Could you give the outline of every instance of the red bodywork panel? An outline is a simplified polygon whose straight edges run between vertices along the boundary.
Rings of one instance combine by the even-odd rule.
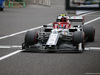
[[[53,28],[56,29],[67,29],[71,27],[71,24],[66,22],[54,22],[53,24]]]

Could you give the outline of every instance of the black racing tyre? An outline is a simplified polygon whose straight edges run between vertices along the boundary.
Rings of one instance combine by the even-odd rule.
[[[83,25],[83,30],[85,34],[85,37],[89,38],[87,40],[87,41],[92,42],[95,40],[95,28],[94,27],[89,25],[85,25],[84,27]]]
[[[38,41],[38,33],[34,31],[28,31],[25,36],[25,47],[28,48],[29,48],[30,45],[33,45],[37,43]]]
[[[73,45],[77,47],[78,50],[78,47],[79,43],[82,43],[82,47],[81,45],[83,51],[85,47],[84,40],[85,35],[84,32],[80,31],[76,31],[75,33],[74,31],[73,38]]]
[[[76,31],[75,33],[74,31],[73,38],[73,44],[75,45],[81,43],[83,39],[83,32],[81,31]]]
[[[0,9],[2,12],[3,10],[3,8]]]

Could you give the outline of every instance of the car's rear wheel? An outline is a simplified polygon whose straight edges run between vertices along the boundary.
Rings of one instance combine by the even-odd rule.
[[[73,45],[76,46],[76,49],[81,52],[85,49],[84,38],[85,37],[84,32],[80,31],[76,31],[75,33],[74,31],[73,38]]]
[[[33,31],[28,31],[25,36],[25,43],[22,44],[22,48],[26,48],[25,49],[30,47],[30,45],[33,45],[37,43],[38,41],[38,33]]]
[[[87,41],[92,42],[95,40],[95,28],[94,27],[89,25],[85,25],[84,27],[83,25],[83,30],[85,34],[85,37],[88,38]]]

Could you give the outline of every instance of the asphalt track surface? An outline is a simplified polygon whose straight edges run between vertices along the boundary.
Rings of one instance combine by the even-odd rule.
[[[94,13],[85,15],[85,23],[88,22],[90,23],[86,24],[87,25],[91,25],[95,26],[96,32],[96,34],[95,41],[90,43],[86,43],[86,48],[88,49],[81,53],[69,53],[65,52],[61,53],[60,52],[54,53],[45,53],[25,52],[21,51],[21,48],[20,48],[23,41],[24,41],[25,33],[1,39],[0,40],[0,75],[100,75],[100,17],[100,11]],[[8,35],[16,33],[22,31],[26,30],[40,26],[44,24],[48,24],[53,22],[56,21],[56,16],[62,13],[63,13],[67,14],[67,12],[64,9],[62,5],[55,5],[57,6],[49,7],[44,7],[36,6],[24,8],[5,8],[4,12],[0,12],[0,38]],[[73,14],[68,14],[69,15],[75,15]],[[11,55],[10,57],[8,54],[11,54]],[[5,58],[2,57],[6,56],[5,57]],[[91,21],[92,19],[92,23]],[[16,52],[14,53],[12,52]],[[12,55],[11,53],[13,53]]]

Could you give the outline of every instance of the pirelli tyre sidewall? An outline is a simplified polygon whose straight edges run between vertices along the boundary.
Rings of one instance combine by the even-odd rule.
[[[28,31],[25,36],[25,45],[27,49],[30,45],[33,45],[37,43],[38,41],[37,37],[38,39],[38,33],[34,31]]]
[[[77,47],[79,44],[80,43],[82,43],[82,47],[83,51],[85,47],[84,43],[84,39],[85,35],[84,32],[80,31],[76,31],[75,33],[74,31],[73,38],[73,45]]]
[[[86,40],[89,42],[93,42],[95,39],[95,30],[94,26],[86,25],[84,27],[83,25],[83,30],[85,34],[85,37],[89,39]]]

